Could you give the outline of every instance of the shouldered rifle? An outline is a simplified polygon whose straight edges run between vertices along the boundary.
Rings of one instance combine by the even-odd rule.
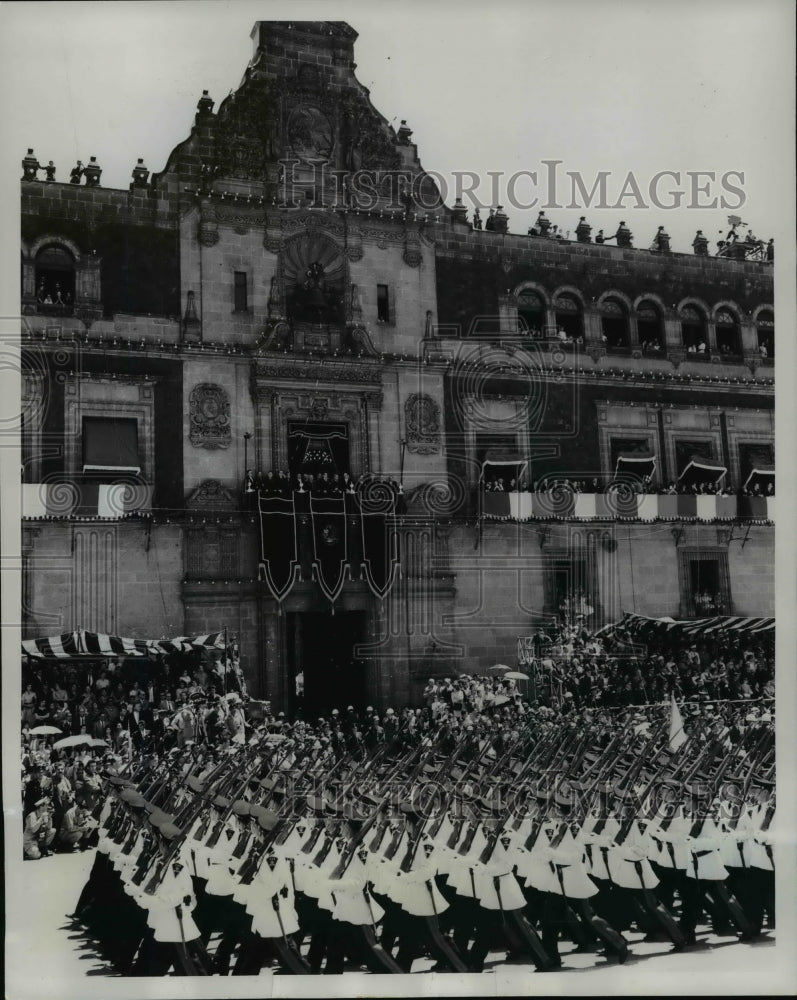
[[[341,879],[351,863],[357,850],[374,824],[389,800],[389,793],[385,793],[380,804],[362,825],[350,842],[336,867],[330,877],[335,880]]]
[[[230,801],[224,812],[216,822],[215,826],[206,843],[207,847],[212,848],[216,846],[227,821],[232,814],[235,802],[247,787],[260,764],[259,759],[256,764],[250,770],[246,772],[244,779],[237,785],[235,794],[230,796]],[[234,776],[239,776],[240,772],[236,772]],[[220,790],[217,794],[221,794]]]

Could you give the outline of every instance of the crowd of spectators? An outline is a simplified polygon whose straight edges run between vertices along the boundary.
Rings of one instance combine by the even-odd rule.
[[[215,743],[224,738],[243,739],[244,725],[241,697],[246,688],[236,659],[225,665],[221,658],[210,664],[198,654],[174,654],[145,664],[110,659],[101,665],[75,660],[23,666],[23,692],[21,698],[21,736],[23,759],[23,812],[26,856],[35,857],[51,849],[75,850],[90,842],[92,802],[83,786],[88,775],[94,788],[98,768],[148,749],[189,746],[199,742]]]
[[[291,474],[285,470],[262,472],[248,469],[245,476],[243,492],[248,495],[259,492],[264,496],[289,496],[292,492],[307,493],[316,496],[341,496],[345,494],[353,494],[362,486],[366,484],[373,486],[379,484],[389,487],[397,496],[404,492],[399,482],[388,476],[377,477],[372,475],[362,476],[356,479],[348,472],[341,473],[321,471],[316,474],[310,472]]]
[[[577,709],[596,706],[616,707],[659,703],[674,696],[677,701],[711,702],[775,699],[774,649],[769,641],[717,632],[700,639],[669,636],[646,636],[642,642],[618,627],[605,635],[596,636],[577,621],[563,627],[552,637],[540,633],[537,644],[536,670],[537,694],[540,700]]]
[[[672,495],[715,495],[720,496],[771,497],[775,495],[774,475],[763,487],[760,481],[734,489],[726,477],[714,482],[707,480],[671,480],[666,484],[655,484],[650,476],[596,477],[589,479],[576,479],[560,476],[547,478],[536,481],[522,477],[515,477],[487,471],[479,482],[483,492],[523,492],[545,494],[554,494],[566,491],[573,494],[601,494],[612,488],[630,489],[639,494]]]
[[[721,633],[694,639],[665,634],[638,637],[618,626],[597,635],[585,626],[583,615],[573,614],[562,624],[539,630],[532,640],[532,661],[518,674],[506,665],[495,665],[488,673],[430,677],[421,694],[422,706],[378,711],[371,706],[336,708],[315,719],[272,712],[268,703],[248,702],[237,664],[227,667],[226,686],[222,664],[200,654],[174,654],[142,674],[131,671],[129,660],[96,668],[77,660],[26,670],[22,704],[22,781],[25,858],[36,859],[54,850],[73,851],[92,847],[96,840],[96,822],[105,789],[102,776],[143,754],[179,754],[191,768],[199,757],[217,754],[227,746],[267,735],[293,741],[285,766],[299,766],[304,758],[338,760],[347,754],[373,752],[381,745],[410,745],[448,725],[453,739],[466,732],[498,733],[508,741],[527,728],[616,719],[616,712],[627,712],[635,724],[645,725],[674,696],[690,726],[717,719],[731,736],[750,722],[770,722],[775,691],[773,647],[768,639]]]

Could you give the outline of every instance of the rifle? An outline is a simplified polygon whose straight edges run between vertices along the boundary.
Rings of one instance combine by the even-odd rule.
[[[342,879],[346,871],[351,863],[358,848],[367,834],[376,822],[377,818],[389,800],[389,792],[384,795],[381,803],[366,821],[362,825],[360,829],[351,841],[335,869],[330,876],[331,879],[338,880]]]
[[[231,797],[229,804],[225,810],[224,814],[219,817],[211,834],[206,843],[207,847],[212,848],[216,846],[226,823],[233,811],[234,802],[238,799],[248,785],[254,774],[261,762],[258,757],[255,765],[247,772],[243,781],[236,787],[236,794]],[[235,771],[231,777],[235,777],[241,772]],[[216,793],[221,795],[221,790]]]

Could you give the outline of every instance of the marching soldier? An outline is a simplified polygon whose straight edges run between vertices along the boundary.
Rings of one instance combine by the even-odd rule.
[[[356,737],[360,722],[349,716],[338,737],[326,724],[265,733],[214,757],[189,749],[141,759],[126,775],[107,775],[107,798],[95,802],[98,842],[94,864],[75,911],[120,972],[147,975],[255,974],[273,962],[288,973],[339,973],[347,961],[378,973],[410,971],[416,959],[429,955],[439,971],[481,970],[491,948],[528,958],[540,971],[560,967],[559,940],[568,937],[584,952],[601,945],[620,963],[629,953],[622,931],[636,924],[651,940],[669,939],[676,949],[692,943],[702,913],[750,939],[774,913],[774,866],[769,830],[774,815],[772,727],[761,725],[721,733],[733,749],[725,752],[715,729],[698,726],[678,751],[670,752],[664,724],[638,734],[618,724],[555,723],[545,716],[527,729],[485,725],[481,718],[428,734],[410,714],[386,713],[388,733],[375,733],[372,745]],[[40,798],[26,822],[26,857],[47,846],[46,799]],[[221,933],[212,961],[204,948]],[[680,924],[671,914],[679,903]],[[729,768],[736,782],[723,781]]]

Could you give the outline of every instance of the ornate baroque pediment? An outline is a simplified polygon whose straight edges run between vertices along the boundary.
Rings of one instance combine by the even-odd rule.
[[[396,147],[397,139],[389,125],[373,107],[364,88],[354,79],[342,86],[330,76],[326,67],[303,62],[293,76],[273,80],[260,72],[250,73],[241,88],[220,105],[216,126],[214,149],[215,175],[245,180],[266,181],[275,179],[268,169],[282,159],[293,159],[303,163],[326,161],[335,169],[352,171],[388,171],[401,169],[402,161]]]

